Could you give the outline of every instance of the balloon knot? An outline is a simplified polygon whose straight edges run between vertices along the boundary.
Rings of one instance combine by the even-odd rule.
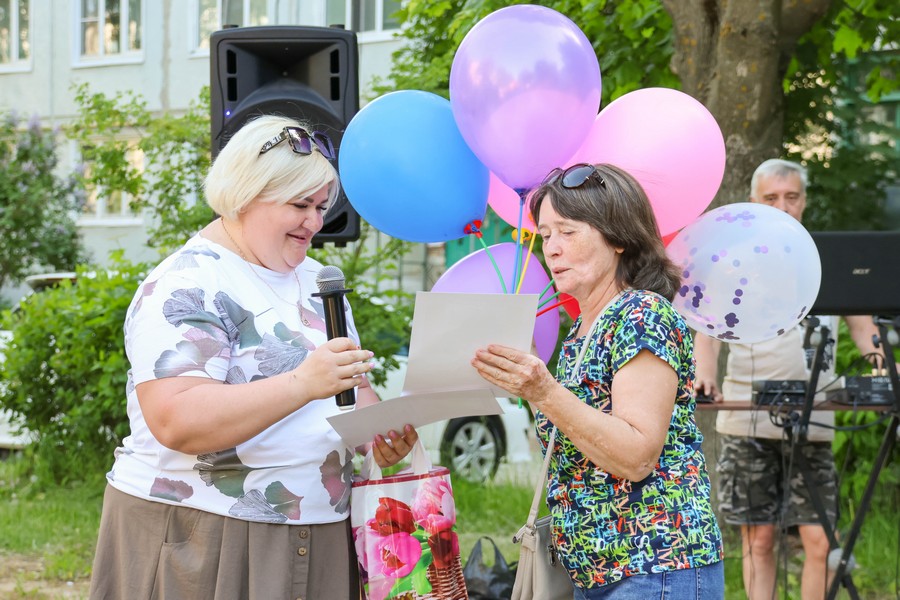
[[[474,235],[479,238],[481,238],[482,234],[481,230],[482,222],[481,220],[474,220],[465,226],[464,231],[467,235]]]
[[[525,230],[513,229],[511,236],[514,241],[518,242],[521,234],[521,240],[523,243],[529,241],[534,234],[531,230]]]

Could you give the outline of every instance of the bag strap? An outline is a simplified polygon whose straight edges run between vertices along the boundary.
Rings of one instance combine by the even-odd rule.
[[[480,544],[481,539],[485,539],[490,542],[494,549],[494,563],[495,567],[498,567],[504,571],[508,571],[508,564],[505,558],[496,544],[493,539],[487,536],[483,536],[479,540]]]
[[[413,473],[418,475],[427,474],[432,468],[432,463],[424,446],[421,439],[418,439],[410,452],[411,460],[410,466]],[[372,448],[367,452],[360,470],[361,475],[366,479],[371,480],[379,480],[383,479],[382,471],[374,459]]]
[[[483,537],[478,539],[468,557],[465,565],[463,569],[465,574],[466,569],[470,568],[470,565],[483,565],[482,539],[486,539]]]
[[[484,565],[482,545],[482,541],[486,540],[493,546],[494,554],[494,565],[504,571],[508,571],[508,564],[505,558],[492,538],[488,536],[481,536],[474,545],[464,567],[464,573],[470,565]]]
[[[540,477],[537,482],[532,504],[525,525],[522,529],[535,530],[535,523],[539,509],[540,500],[542,499],[550,462],[552,455],[557,429],[554,425],[550,435]],[[521,538],[523,532],[521,529],[512,540],[517,543]]]
[[[525,529],[532,531],[535,529],[535,523],[539,509],[539,504],[542,497],[548,473],[550,460],[553,452],[557,430],[554,424],[550,434],[540,477],[536,484],[533,500],[526,523],[513,538],[513,542],[517,543],[521,540]],[[606,311],[628,290],[626,289],[615,296],[598,314],[587,333],[581,346],[574,370],[577,375],[591,342],[591,334]]]

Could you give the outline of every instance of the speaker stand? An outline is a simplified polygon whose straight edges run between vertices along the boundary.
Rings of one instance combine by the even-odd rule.
[[[896,444],[900,422],[900,378],[898,378],[896,362],[894,358],[894,348],[889,339],[888,325],[892,323],[890,319],[875,318],[879,329],[880,344],[883,349],[893,394],[894,402],[890,411],[891,417],[865,488],[863,495],[844,544],[834,577],[827,594],[826,599],[831,600],[836,598],[840,583],[849,579],[849,566],[853,549],[860,533],[865,516],[869,510],[879,476]],[[854,598],[858,597],[853,589],[851,593]],[[895,333],[898,325],[893,324]]]
[[[831,551],[841,548],[835,533],[836,523],[830,522],[825,504],[819,492],[818,484],[809,465],[800,449],[808,444],[808,432],[820,375],[823,369],[825,350],[831,342],[829,327],[822,326],[819,330],[820,337],[816,346],[801,413],[791,412],[788,417],[788,423],[785,428],[790,445],[789,465],[796,465],[808,492],[819,521],[827,537]],[[859,595],[848,571],[835,576],[834,583],[843,584],[852,599],[859,600]],[[815,327],[819,325],[819,319],[810,316],[807,320],[808,336]],[[788,489],[790,481],[786,480],[783,489]]]

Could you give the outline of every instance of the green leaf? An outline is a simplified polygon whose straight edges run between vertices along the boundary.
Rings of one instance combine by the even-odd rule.
[[[390,591],[387,597],[393,597],[404,593],[413,591],[413,577],[406,577],[397,581]]]
[[[834,33],[834,50],[846,54],[848,58],[852,59],[856,57],[858,51],[863,45],[862,39],[858,31],[843,25]]]
[[[425,568],[420,569],[418,564],[411,575],[412,582],[412,586],[418,596],[424,596],[432,592],[432,586],[427,577],[427,569]]]

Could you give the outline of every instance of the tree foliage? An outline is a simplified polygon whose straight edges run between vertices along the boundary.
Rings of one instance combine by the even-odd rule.
[[[879,228],[883,222],[886,187],[897,181],[896,154],[884,140],[897,137],[897,131],[880,131],[881,138],[867,135],[877,128],[862,108],[897,89],[898,32],[893,3],[882,0],[813,0],[806,2],[695,0],[559,0],[537,2],[571,17],[592,41],[600,63],[603,82],[603,105],[632,90],[654,86],[679,88],[706,104],[722,128],[728,151],[728,166],[716,204],[747,200],[750,174],[763,159],[784,155],[804,162],[811,171],[809,222],[810,228]],[[374,88],[377,94],[397,89],[420,89],[448,96],[449,74],[456,48],[475,23],[496,9],[519,3],[507,0],[410,0],[399,13],[406,45],[396,53],[391,77]]]
[[[882,229],[891,226],[886,219],[886,188],[897,183],[898,131],[890,125],[873,118],[879,100],[897,91],[900,54],[896,40],[900,40],[900,26],[887,2],[849,1],[834,3],[822,21],[800,40],[787,70],[789,76],[785,81],[785,137],[790,158],[804,162],[810,171],[810,203],[804,219],[809,229],[824,230]]]
[[[648,86],[678,87],[678,80],[668,67],[672,52],[671,36],[672,28],[671,20],[657,0],[637,0],[630,2],[619,2],[612,0],[555,0],[530,2],[552,8],[572,18],[591,41],[597,53],[603,78],[602,87],[604,104],[630,91]],[[522,3],[505,0],[412,0],[404,4],[397,16],[403,24],[402,35],[405,45],[395,53],[392,74],[373,88],[377,95],[397,89],[418,89],[449,97],[449,74],[455,52],[468,31],[482,18],[503,7]]]
[[[24,125],[16,114],[8,114],[0,118],[0,287],[21,282],[25,277],[41,270],[71,270],[86,256],[74,222],[80,207],[80,197],[73,194],[73,179],[60,177],[57,173],[58,159],[57,153],[58,137],[57,132],[44,129],[36,117]]]
[[[188,235],[200,229],[216,216],[203,200],[203,180],[210,164],[208,124],[209,120],[209,88],[204,86],[198,99],[182,114],[152,115],[141,97],[133,92],[120,92],[111,98],[102,93],[92,93],[86,83],[75,87],[75,98],[79,108],[78,118],[70,124],[66,134],[80,145],[83,160],[90,165],[80,179],[86,189],[102,194],[121,192],[128,194],[134,211],[146,213],[152,221],[148,231],[148,244],[166,254],[180,246]],[[127,151],[133,147],[140,149],[146,162],[139,168],[127,161]]]

